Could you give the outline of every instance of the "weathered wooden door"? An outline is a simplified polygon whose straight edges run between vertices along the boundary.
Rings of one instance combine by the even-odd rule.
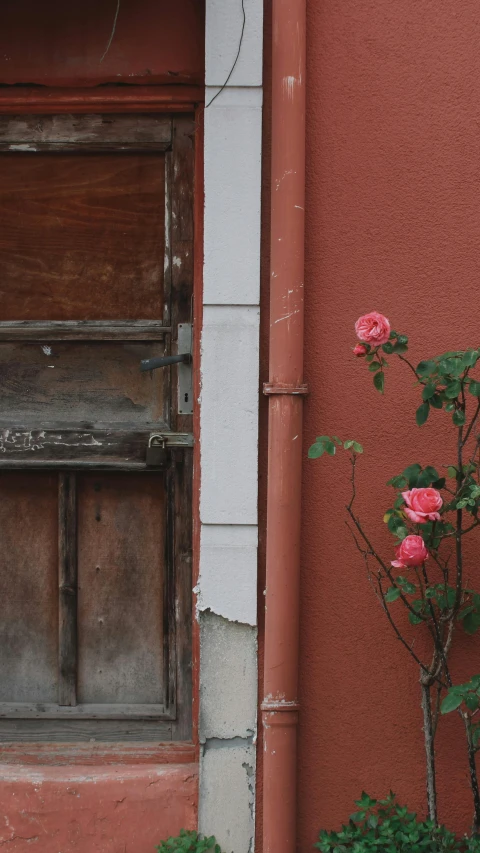
[[[193,121],[189,116],[105,115],[0,117],[0,740],[169,740],[190,737],[191,505],[192,434],[191,343],[193,249]],[[185,361],[142,371],[140,362],[177,355],[180,349]]]

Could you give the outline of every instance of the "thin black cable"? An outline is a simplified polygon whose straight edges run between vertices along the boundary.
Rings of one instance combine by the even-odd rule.
[[[246,22],[246,15],[245,11],[244,0],[241,0],[241,4],[243,17],[243,20],[240,37],[237,53],[234,62],[230,71],[224,83],[219,90],[211,99],[207,105],[206,103],[205,109],[211,106],[215,99],[218,97],[228,84],[237,64],[240,54],[243,41]]]

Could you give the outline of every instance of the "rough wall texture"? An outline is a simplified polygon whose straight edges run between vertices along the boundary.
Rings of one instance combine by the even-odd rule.
[[[363,0],[308,0],[308,70],[306,336],[306,376],[312,392],[306,404],[305,446],[318,434],[332,432],[357,437],[366,446],[359,479],[359,506],[376,542],[388,554],[392,543],[382,526],[383,509],[390,504],[386,480],[414,460],[444,464],[451,458],[449,431],[436,452],[431,445],[446,416],[435,417],[421,431],[414,424],[413,410],[418,394],[399,364],[389,371],[385,399],[376,394],[364,365],[352,359],[353,323],[360,314],[373,308],[386,313],[396,328],[410,334],[412,358],[478,343],[480,311],[477,300],[480,232],[478,135],[480,8],[476,0],[457,3],[445,0]],[[344,504],[349,488],[347,467],[339,460],[305,461],[303,529],[299,836],[302,850],[310,850],[319,826],[335,826],[350,813],[352,800],[364,788],[375,795],[393,789],[413,807],[422,810],[425,804],[421,724],[416,670],[392,636],[370,588],[344,524]],[[461,831],[471,823],[466,760],[459,724],[454,717],[443,720],[439,756],[439,805],[442,818]],[[456,677],[480,669],[480,643],[468,641],[453,660]]]
[[[2,805],[2,817],[0,829],[0,845],[17,853],[34,850],[38,853],[50,853],[54,851],[86,853],[151,853],[160,840],[178,832],[182,827],[195,828],[197,820],[197,765],[169,766],[131,764],[127,767],[17,767],[2,765],[0,772],[0,793]]]

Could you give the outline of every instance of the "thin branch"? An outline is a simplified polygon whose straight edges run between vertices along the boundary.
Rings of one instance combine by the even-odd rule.
[[[477,407],[473,416],[462,443],[464,447],[465,446],[480,413],[480,399],[478,399]]]
[[[421,382],[420,378],[417,373],[415,368],[413,366],[409,360],[402,355],[397,353],[399,359],[408,365],[408,366],[414,374],[416,379],[422,383],[420,384],[426,384],[422,382]]]

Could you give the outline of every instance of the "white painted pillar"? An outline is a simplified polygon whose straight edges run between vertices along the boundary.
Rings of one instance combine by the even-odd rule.
[[[202,832],[215,835],[226,853],[249,853],[253,848],[254,833],[257,690],[257,530],[259,310],[263,0],[244,0],[246,21],[239,59],[228,84],[205,111],[205,158],[204,319],[201,352],[201,484],[200,507],[201,533],[198,615],[200,622],[200,736],[201,746],[199,825]],[[206,105],[227,79],[237,54],[242,26],[242,0],[206,0]]]

